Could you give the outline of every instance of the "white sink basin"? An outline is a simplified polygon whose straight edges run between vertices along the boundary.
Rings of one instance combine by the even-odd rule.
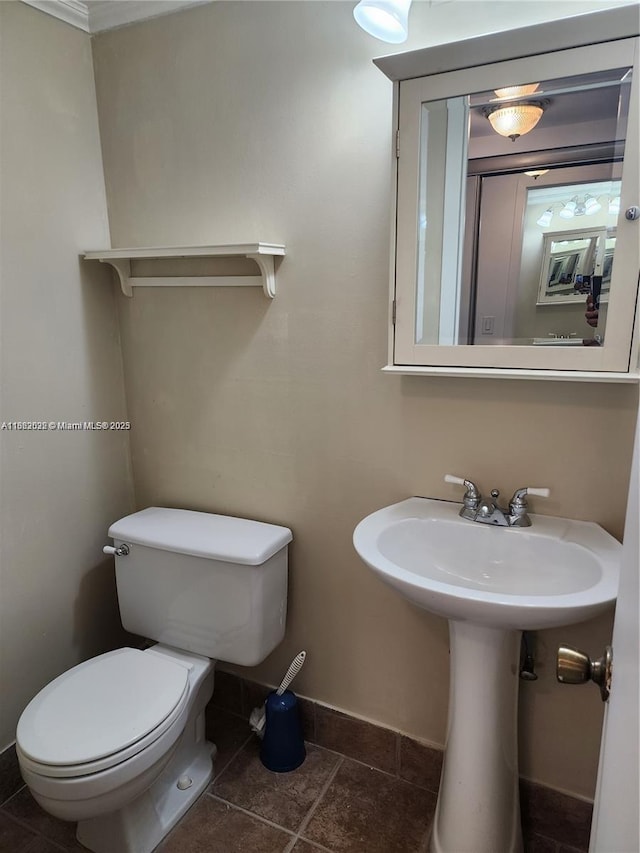
[[[354,532],[354,547],[363,561],[383,579],[416,605],[446,618],[506,629],[532,630],[564,625],[585,620],[602,610],[616,598],[621,545],[597,524],[531,514],[532,526],[528,528],[503,528],[459,518],[460,504],[423,498],[411,498],[375,512],[359,523]]]

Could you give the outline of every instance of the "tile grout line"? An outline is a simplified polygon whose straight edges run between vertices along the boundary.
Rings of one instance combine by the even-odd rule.
[[[227,800],[211,791],[206,792],[206,795],[228,807],[239,811],[266,824],[282,831],[291,836],[291,840],[283,852],[290,850],[300,837],[300,833],[306,828],[312,817],[320,801],[333,781],[339,769],[344,761],[344,757],[339,755],[339,759],[329,775],[310,810],[297,831],[291,830],[237,804]],[[327,848],[319,847],[322,849],[327,850]]]
[[[4,808],[4,806],[10,802],[13,798],[27,787],[26,784],[22,784],[20,788],[12,793],[12,794],[0,803],[0,809]]]
[[[304,842],[307,845],[313,849],[319,851],[319,853],[333,853],[335,852],[316,841],[311,841],[307,839],[296,837],[289,844],[281,853],[290,853],[290,851],[295,850],[295,846],[299,840]],[[293,847],[290,845],[293,843]]]
[[[397,773],[383,769],[376,765],[358,758],[346,754],[312,741],[305,741],[325,751],[358,764],[367,768],[383,774],[401,783],[409,785],[437,796],[439,791],[417,782],[416,783],[402,777]]]
[[[210,797],[228,808],[231,808],[240,812],[265,824],[281,831],[293,837],[295,833],[291,830],[266,818],[259,814],[251,811],[230,801],[226,800],[218,795],[208,792],[204,795]]]
[[[21,788],[16,791],[10,796],[0,804],[0,810],[4,810],[5,806],[8,804],[22,792],[27,786],[25,783]]]
[[[319,805],[333,782],[345,759],[344,756],[341,755],[335,766],[329,775],[318,796],[300,825],[293,840],[283,853],[290,853],[297,841],[302,838],[302,834],[306,829],[311,821]]]

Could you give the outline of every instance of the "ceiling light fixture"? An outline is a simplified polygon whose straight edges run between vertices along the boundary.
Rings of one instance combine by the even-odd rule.
[[[497,106],[485,108],[484,113],[495,132],[514,141],[521,136],[531,131],[537,125],[549,101],[528,101],[501,107]]]
[[[620,212],[620,195],[610,199],[608,207],[608,214],[617,216]]]
[[[537,178],[546,174],[551,170],[548,169],[539,169],[537,170],[525,171],[524,174],[529,177],[533,177],[536,181]]]
[[[388,43],[397,44],[406,41],[408,34],[408,15],[412,0],[360,0],[353,12],[355,20],[361,28],[374,37]]]
[[[531,94],[537,91],[539,83],[534,83],[518,86],[511,86],[494,90],[495,94],[500,98],[514,98],[523,97]]]

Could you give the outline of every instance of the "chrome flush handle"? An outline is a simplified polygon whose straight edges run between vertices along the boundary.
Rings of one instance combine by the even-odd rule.
[[[115,556],[127,556],[130,551],[129,546],[125,544],[118,547],[108,546],[103,546],[103,553],[108,555]]]

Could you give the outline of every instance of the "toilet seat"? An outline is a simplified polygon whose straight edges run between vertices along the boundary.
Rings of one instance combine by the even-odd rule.
[[[189,695],[189,664],[160,655],[126,647],[97,657],[79,665],[58,677],[40,692],[25,709],[18,725],[17,743],[21,764],[40,776],[65,778],[86,776],[113,767],[145,749],[167,733],[181,716]]]

